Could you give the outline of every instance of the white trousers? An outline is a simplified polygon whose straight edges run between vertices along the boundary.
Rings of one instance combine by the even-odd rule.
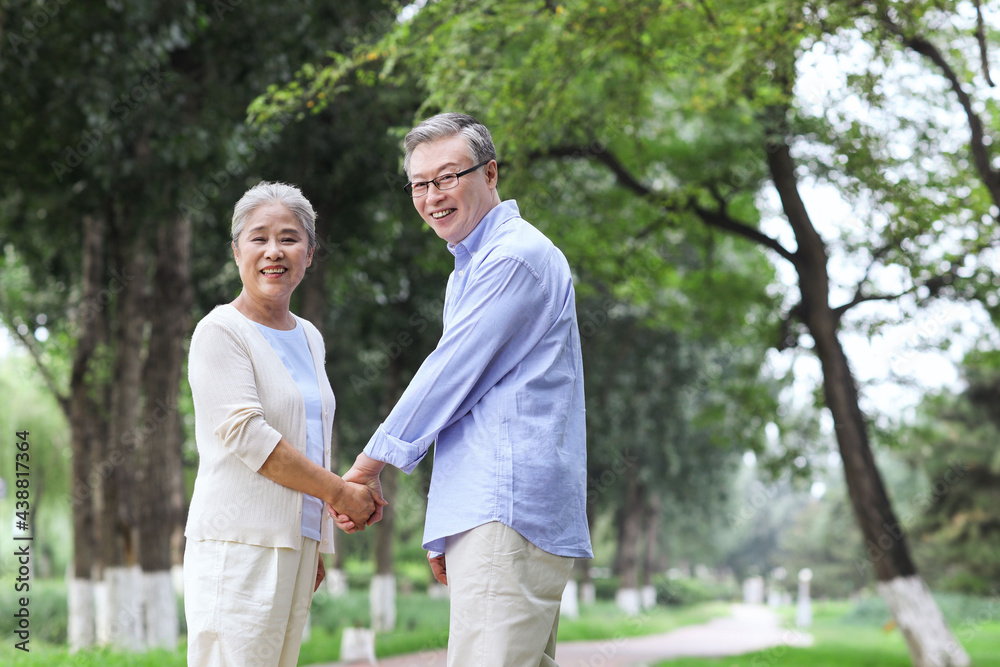
[[[445,557],[451,604],[447,663],[449,667],[551,667],[557,665],[554,659],[561,598],[575,559],[551,554],[534,546],[512,528],[497,522],[492,522],[446,539]]]
[[[318,542],[303,536],[301,549],[274,548],[214,540],[187,541],[184,560],[184,601],[187,629],[189,667],[294,667],[297,662],[304,628],[311,603],[318,565]]]

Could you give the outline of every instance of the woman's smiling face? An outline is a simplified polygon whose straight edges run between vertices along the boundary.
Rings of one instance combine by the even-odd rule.
[[[277,203],[269,203],[260,206],[251,213],[233,249],[246,295],[256,301],[263,303],[276,300],[287,304],[291,294],[303,278],[307,267],[312,263],[313,251],[309,246],[308,234],[293,213],[284,205]]]

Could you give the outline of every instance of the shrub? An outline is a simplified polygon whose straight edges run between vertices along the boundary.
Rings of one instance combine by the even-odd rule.
[[[733,584],[720,583],[694,578],[683,578],[671,579],[665,575],[660,575],[654,579],[658,604],[682,606],[691,605],[717,600],[730,600],[738,597],[738,593],[734,588]]]

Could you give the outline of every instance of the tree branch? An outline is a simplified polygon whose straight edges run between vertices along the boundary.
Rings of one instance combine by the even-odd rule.
[[[13,324],[13,320],[4,308],[3,318],[8,324],[8,328],[27,349],[48,389],[64,411],[65,414],[69,414],[69,397],[63,394],[50,370],[43,360],[43,356],[35,338],[30,334],[22,334]]]
[[[883,10],[879,18],[887,29],[901,39],[903,45],[928,59],[940,69],[956,95],[967,117],[971,135],[970,148],[979,174],[990,193],[995,205],[1000,206],[1000,175],[992,167],[989,149],[985,141],[985,133],[983,123],[973,108],[972,101],[954,70],[948,63],[939,49],[927,39],[919,35],[911,36],[906,35],[901,27]]]
[[[705,12],[706,18],[713,27],[717,25],[717,21],[715,16],[711,9],[705,0],[699,0],[699,3]]]
[[[863,290],[864,286],[867,282],[873,268],[894,246],[894,244],[888,243],[872,253],[872,258],[862,277],[858,282],[852,301],[839,307],[834,309],[838,317],[842,316],[843,312],[856,305],[865,301],[874,300],[881,300],[880,297],[863,296]]]
[[[621,186],[669,211],[674,213],[687,210],[696,214],[706,225],[740,236],[772,250],[794,264],[797,260],[795,253],[791,252],[775,239],[746,224],[732,218],[725,212],[724,207],[716,211],[698,205],[692,196],[683,207],[669,204],[661,193],[656,192],[637,179],[625,165],[608,149],[598,151],[576,146],[558,146],[542,151],[532,153],[529,157],[533,159],[554,157],[589,158],[602,163],[612,171]],[[646,230],[642,233],[647,233],[652,230]]]
[[[786,248],[779,242],[756,229],[732,218],[723,210],[715,211],[699,206],[693,200],[688,204],[691,208],[702,220],[706,225],[740,236],[773,250],[793,264],[797,264],[798,260],[796,254]]]
[[[865,302],[876,301],[892,301],[898,299],[907,294],[911,293],[917,289],[916,285],[907,290],[896,294],[879,294],[863,295],[860,285],[859,288],[852,300],[846,303],[832,309],[837,318],[841,319],[846,312],[853,307]]]
[[[931,297],[938,295],[944,287],[953,284],[958,275],[958,270],[962,263],[958,261],[952,261],[947,271],[930,277],[897,294],[863,295],[861,287],[864,281],[860,284],[857,292],[852,300],[833,309],[838,318],[842,317],[849,309],[861,303],[872,301],[891,301],[916,291],[921,287],[927,288]],[[961,257],[973,255],[996,244],[990,243],[984,243],[977,249],[971,249]]]
[[[984,22],[980,0],[974,0],[974,4],[976,9],[977,19],[976,36],[980,50],[981,61],[984,77],[989,87],[996,87],[991,78],[989,68],[987,46]]]

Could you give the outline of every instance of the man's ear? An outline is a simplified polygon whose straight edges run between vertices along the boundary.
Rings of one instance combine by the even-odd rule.
[[[496,160],[492,160],[489,164],[487,164],[484,171],[491,188],[496,188],[498,181],[498,164]]]

